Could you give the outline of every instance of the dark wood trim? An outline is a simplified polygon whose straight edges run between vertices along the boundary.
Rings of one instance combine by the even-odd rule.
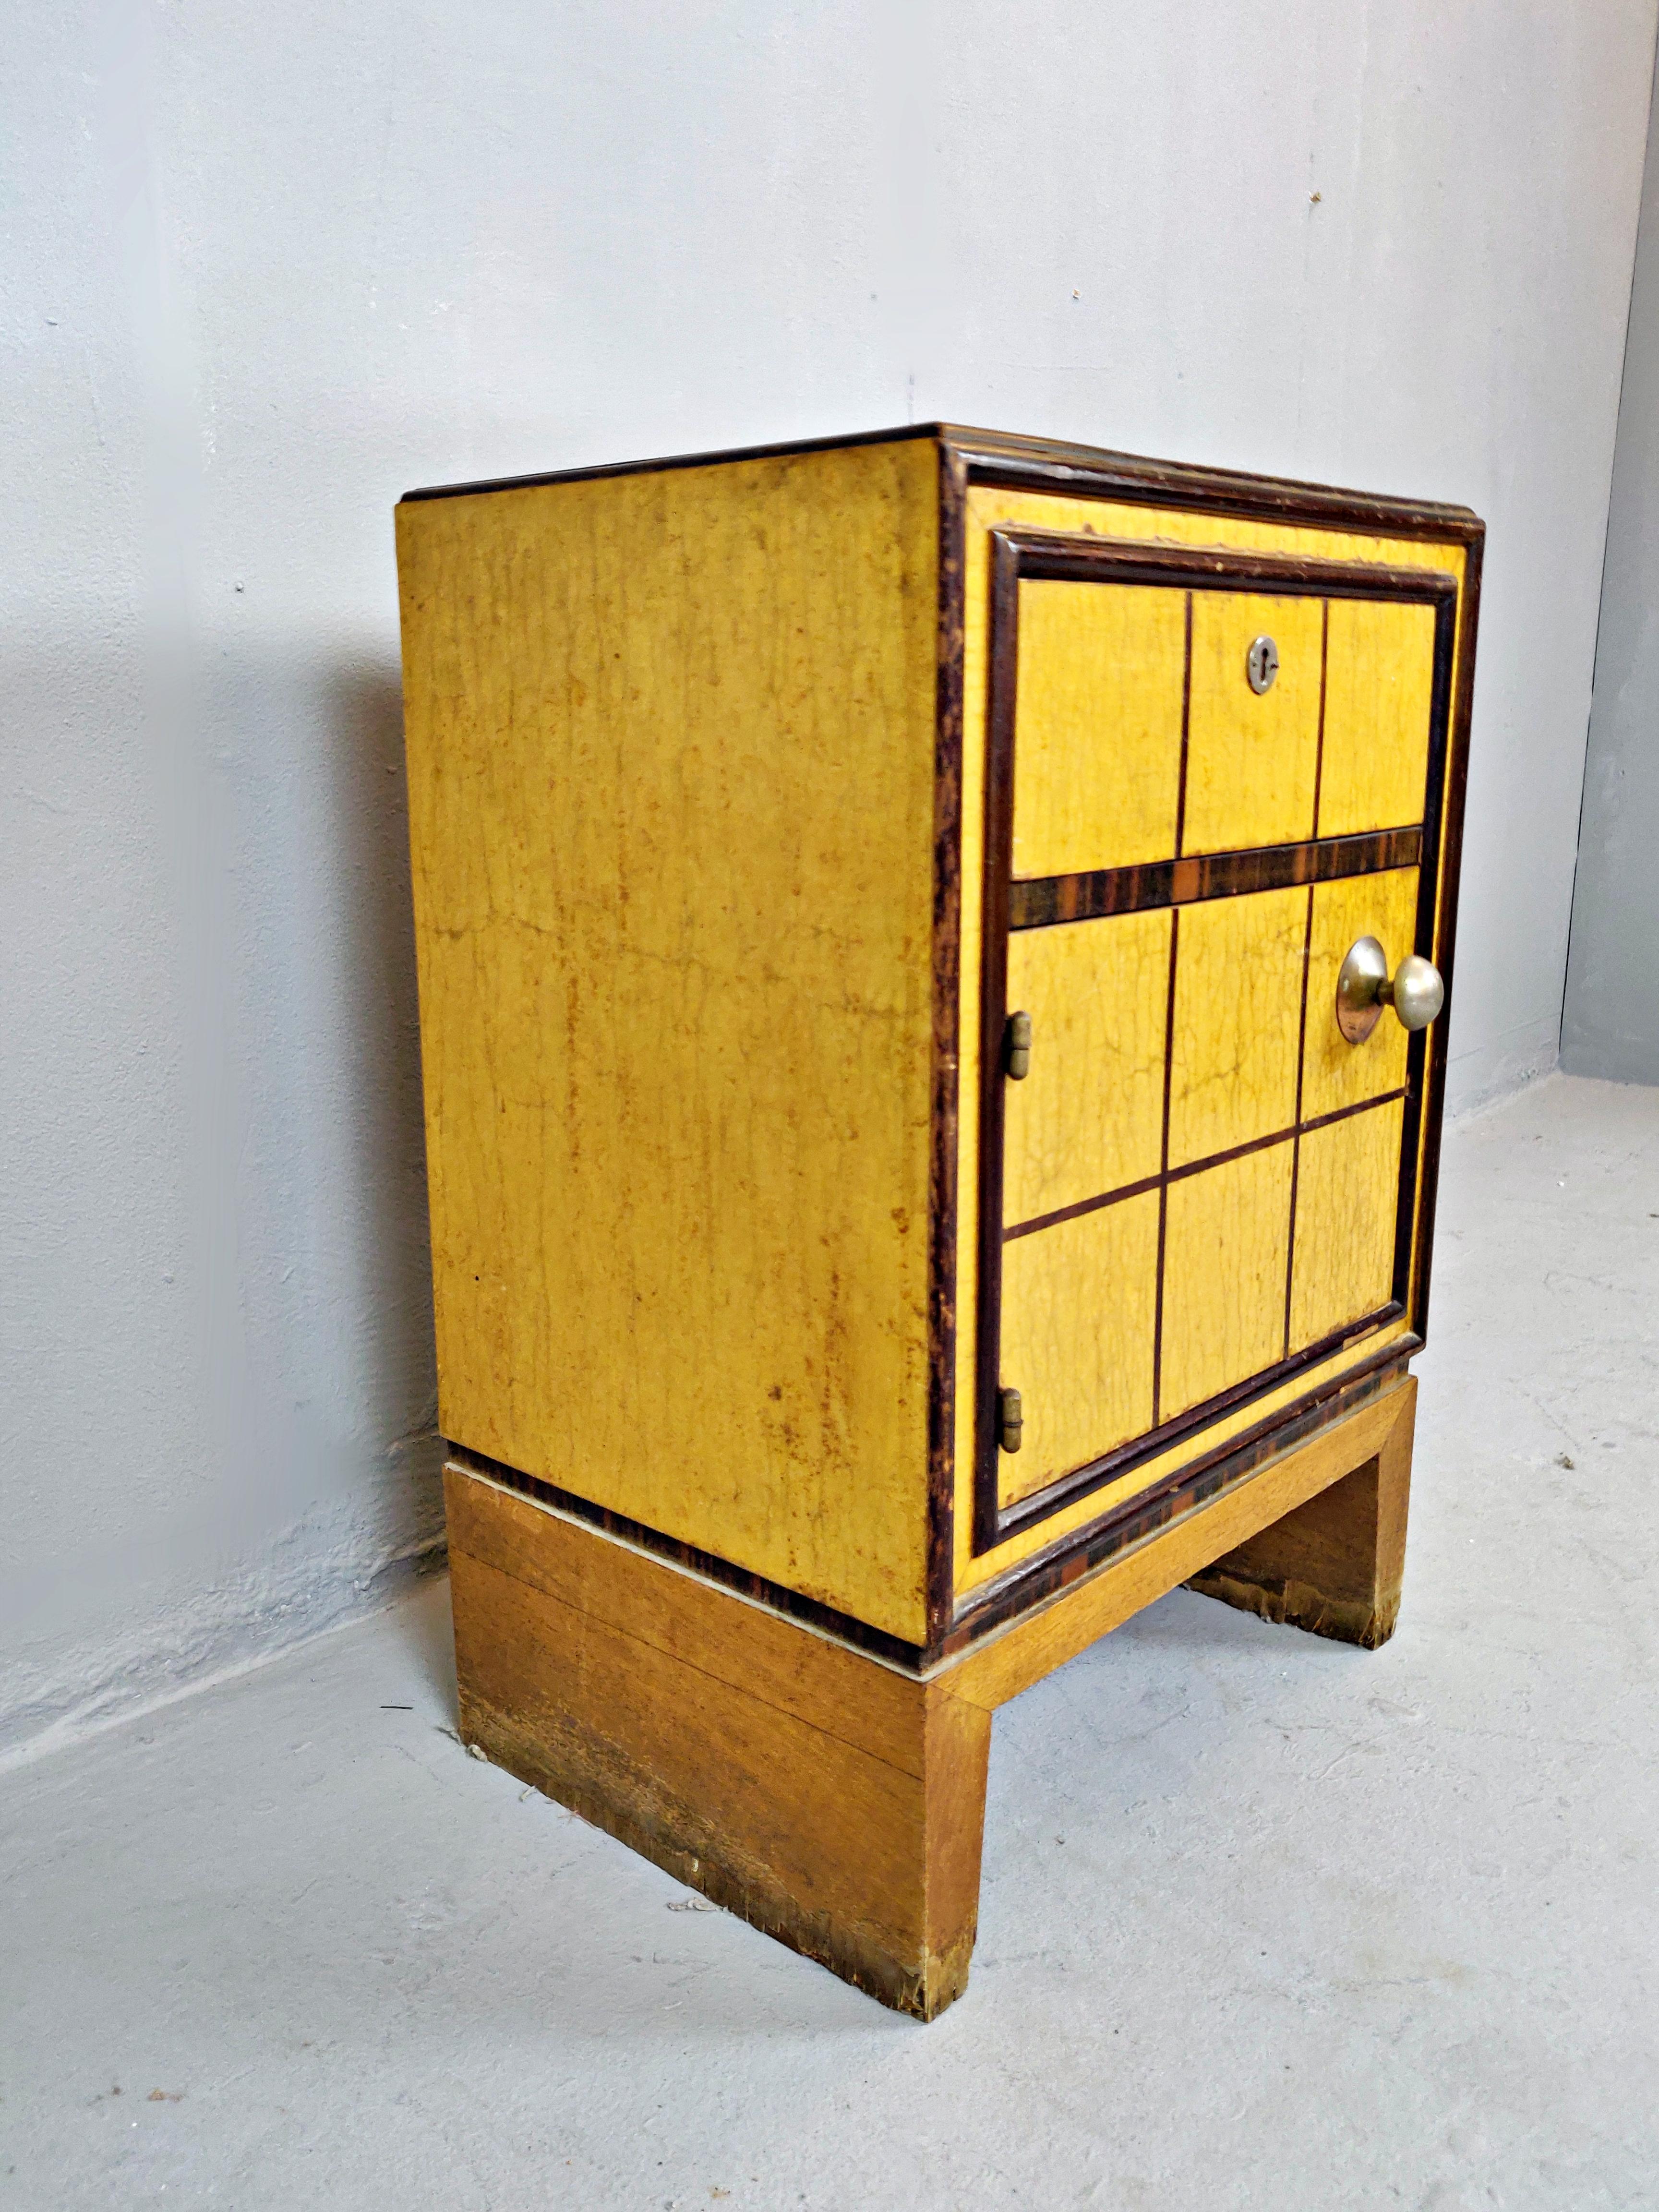
[[[1158,1189],[1165,1179],[1161,1170],[1136,1182],[1096,1194],[1044,1214],[1003,1229],[1002,1237],[1004,1244],[1138,1196],[1144,1195]]]
[[[1433,912],[1447,736],[1450,654],[1459,601],[1457,578],[1444,572],[1099,540],[1071,533],[997,529],[990,532],[993,574],[984,902],[978,1304],[974,1551],[977,1557],[1230,1411],[1267,1394],[1412,1306],[1411,1263],[1419,1214],[1417,1139],[1423,1105],[1425,1038],[1419,1032],[1408,1051],[1392,1299],[1375,1316],[1297,1353],[1288,1350],[1293,1257],[1286,1257],[1285,1357],[1173,1421],[1163,1420],[1161,1357],[1169,1182],[1168,1129],[1180,905],[1177,890],[1221,896],[1368,872],[1380,861],[1420,866],[1419,939]],[[1175,857],[1166,863],[1047,881],[1065,885],[1068,920],[1095,897],[1171,907],[1170,982],[1166,1027],[1152,1431],[1007,1507],[1003,1507],[994,1414],[1000,1377],[1003,1084],[1000,1052],[1006,1016],[1006,939],[1016,901],[1030,886],[1011,884],[1019,586],[1024,575],[1206,588],[1269,589],[1429,604],[1435,611],[1435,665],[1423,826],[1230,855]],[[1246,1152],[1294,1139],[1300,1152],[1297,1126],[1176,1172],[1194,1173]],[[1392,1094],[1316,1119],[1310,1128],[1391,1102]],[[1322,770],[1325,675],[1322,659],[1317,779]],[[1183,693],[1190,699],[1190,624]],[[1304,1039],[1307,957],[1304,951],[1302,1034]]]
[[[952,1632],[923,1662],[928,1667],[957,1655],[1013,1617],[1058,1594],[1090,1572],[1253,1475],[1266,1461],[1291,1449],[1319,1429],[1344,1418],[1400,1379],[1421,1342],[1410,1334],[1390,1343],[1199,1459],[1188,1461],[1162,1481],[967,1594],[959,1601]]]
[[[1322,779],[1328,667],[1328,630],[1329,601],[1324,599],[1321,607],[1322,626],[1321,668],[1316,753],[1316,773],[1312,812],[1312,839],[1319,842],[1319,819],[1322,793]]]
[[[951,449],[941,446],[939,457],[938,603],[932,964],[933,1064],[929,1212],[929,1329],[928,1454],[926,1601],[928,1639],[942,1633],[953,1604],[955,1568],[957,1224],[962,810],[963,783],[965,525],[965,476]]]
[[[1438,786],[1443,805],[1439,836],[1438,896],[1431,951],[1446,987],[1446,1006],[1429,1032],[1432,1041],[1423,1090],[1424,1127],[1417,1220],[1416,1274],[1413,1292],[1415,1328],[1426,1337],[1438,1176],[1452,1010],[1455,954],[1484,546],[1484,526],[1476,522],[1466,542],[1466,567],[1457,635],[1455,690],[1451,703],[1444,769]],[[1419,902],[1419,950],[1423,931],[1423,908]]]
[[[1303,597],[1380,599],[1455,605],[1458,580],[1447,570],[1386,566],[1310,556],[1179,547],[1146,541],[1104,538],[1065,532],[1000,526],[990,534],[1015,548],[1020,577],[1145,585]]]
[[[1295,1140],[1298,1136],[1403,1099],[1408,1095],[1405,1085],[1348,1104],[1221,1151],[1171,1167],[1166,1164],[1156,1174],[1075,1202],[1051,1212],[1003,1228],[1003,1244],[1158,1189],[1161,1185],[1176,1183],[1257,1152]]]
[[[543,1479],[448,1439],[445,1455],[471,1473],[485,1476],[509,1491],[552,1508],[785,1615],[821,1629],[858,1649],[914,1674],[925,1665],[929,1647],[909,1643],[731,1561],[580,1497]]]
[[[1018,553],[1006,539],[994,532],[991,549],[990,677],[986,772],[981,994],[980,1135],[977,1186],[978,1200],[974,1550],[982,1552],[996,1541],[999,1509],[999,1351],[1000,1328],[1005,1086],[1003,1054],[1006,1018],[1008,902],[1012,849],[1013,767],[1018,674]]]
[[[1169,1159],[1173,1058],[1177,989],[1180,915],[1178,910],[1171,915],[1164,1052],[1164,1075],[1161,1107],[1159,1199],[1157,1245],[1152,1402],[1153,1427],[1158,1423],[1162,1389],[1162,1348],[1168,1216]],[[1000,1511],[998,1526],[1004,1525]]]
[[[937,422],[887,428],[865,433],[641,459],[626,462],[580,465],[562,470],[422,487],[406,491],[400,503],[507,492],[611,478],[789,458],[916,439],[940,440],[940,427]],[[958,451],[945,441],[945,461],[965,490],[966,472]]]
[[[991,484],[1064,496],[1185,510],[1199,509],[1285,525],[1300,525],[1373,536],[1473,543],[1485,528],[1470,509],[1460,506],[1385,496],[1233,471],[1155,460],[1112,451],[945,423],[939,434],[960,453],[971,484]]]
[[[939,422],[848,434],[775,442],[418,488],[404,495],[408,501],[484,494],[622,476],[784,458],[917,438],[936,439],[949,454],[952,473],[960,483],[999,483],[1063,495],[1182,509],[1207,508],[1223,514],[1400,538],[1427,538],[1478,545],[1485,527],[1468,507],[1375,495],[1188,464],[1173,463],[1054,441]]]
[[[1297,1067],[1294,1106],[1295,1115],[1285,1288],[1285,1315],[1282,1357],[1290,1358],[1298,1191],[1300,1139],[1303,1117],[1308,1000],[1315,899],[1314,886],[1308,886],[1299,1006]],[[1321,738],[1322,742],[1323,679],[1322,675]],[[1317,813],[1318,772],[1316,768],[1316,823]]]
[[[1194,596],[1190,590],[1185,593],[1182,691],[1175,844],[1175,854],[1179,857],[1183,852],[1188,778],[1194,610]]]
[[[1440,1061],[1443,1091],[1446,1025],[1443,1012],[1430,1030],[1413,1034],[1407,1051],[1407,1096],[1401,1131],[1401,1169],[1396,1217],[1394,1295],[1409,1310],[1413,1331],[1425,1339],[1425,1286],[1420,1269],[1415,1291],[1413,1284],[1414,1255],[1432,1240],[1432,1194],[1425,1209],[1420,1158],[1423,1115],[1432,1059]],[[1442,603],[1437,607],[1424,834],[1413,948],[1432,958],[1438,900],[1441,849],[1450,740],[1451,687],[1456,626],[1456,603]]]
[[[1298,843],[1182,858],[1049,878],[1015,879],[1009,888],[1009,927],[1021,930],[1328,881],[1419,865],[1424,843],[1421,827],[1408,826]]]
[[[1125,1475],[1226,1414],[1256,1401],[1401,1316],[1404,1309],[1392,1298],[1385,1305],[1348,1323],[1328,1336],[1168,1419],[999,1510],[998,1541],[1004,1541]]]

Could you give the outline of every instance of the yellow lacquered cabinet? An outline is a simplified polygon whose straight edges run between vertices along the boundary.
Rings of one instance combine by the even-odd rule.
[[[1386,981],[1411,954],[1449,976],[1482,527],[1466,511],[1147,462],[1085,448],[934,426],[872,438],[410,494],[397,514],[441,1426],[463,1477],[935,1687],[1070,1607],[1146,1547],[1239,1528],[1328,1435],[1372,1418],[1423,1340],[1448,1012],[1409,1032],[1389,1006],[1352,1042],[1337,1022],[1338,983],[1352,946],[1376,939]]]

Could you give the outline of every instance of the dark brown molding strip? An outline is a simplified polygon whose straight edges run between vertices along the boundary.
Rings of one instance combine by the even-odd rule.
[[[1009,927],[1021,930],[1328,881],[1419,865],[1424,831],[1417,825],[1285,845],[1176,859],[1046,878],[1016,879],[1009,888]]]
[[[1013,546],[1021,577],[1139,584],[1264,594],[1396,599],[1434,604],[1457,600],[1457,579],[1448,570],[1361,562],[1316,556],[1174,546],[1155,542],[1115,538],[1024,526],[999,526],[991,535]]]
[[[950,447],[939,453],[938,599],[932,963],[933,1055],[929,1188],[927,1482],[926,1601],[928,1639],[942,1632],[953,1605],[955,1569],[957,1218],[962,820],[965,574],[965,476]]]
[[[955,1626],[939,1648],[930,1650],[925,1665],[956,1656],[1012,1618],[1063,1591],[1093,1571],[1254,1475],[1267,1460],[1291,1449],[1319,1429],[1346,1416],[1399,1380],[1421,1342],[1409,1335],[1381,1348],[1334,1379],[1281,1408],[1239,1437],[1232,1437],[1110,1511],[969,1593],[958,1603]]]
[[[1164,1184],[1178,1182],[1259,1152],[1290,1142],[1309,1131],[1316,1130],[1405,1098],[1408,1093],[1403,1085],[1175,1167],[1165,1166],[1158,1173],[1003,1229],[1003,1244],[1155,1190]]]
[[[1125,1475],[1146,1461],[1158,1456],[1224,1415],[1252,1403],[1367,1338],[1402,1314],[1398,1300],[1394,1300],[1302,1350],[1172,1418],[1001,1510],[999,1517],[999,1540],[1003,1541]]]
[[[555,1509],[665,1560],[688,1570],[788,1617],[818,1628],[857,1648],[914,1673],[925,1662],[927,1647],[909,1643],[736,1564],[580,1497],[541,1478],[450,1440],[446,1440],[446,1456],[468,1472],[477,1474],[525,1498]]]
[[[1376,536],[1479,544],[1485,527],[1470,509],[1460,506],[1392,497],[1194,465],[1163,462],[1102,449],[944,423],[939,434],[958,450],[972,483],[1176,509],[1198,508],[1273,522],[1356,532]]]
[[[919,438],[938,441],[957,480],[1053,492],[1062,495],[1176,508],[1206,507],[1227,514],[1404,538],[1426,538],[1479,545],[1484,526],[1465,507],[1343,489],[1190,464],[1176,463],[986,428],[931,422],[828,437],[774,442],[419,488],[404,495],[410,502],[610,477],[791,457]]]

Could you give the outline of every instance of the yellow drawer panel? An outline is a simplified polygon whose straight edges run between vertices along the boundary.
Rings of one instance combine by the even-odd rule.
[[[1334,599],[1329,603],[1324,744],[1317,833],[1324,837],[1419,823],[1424,818],[1432,690],[1435,618],[1432,608],[1423,604]]]
[[[1296,1352],[1381,1309],[1392,1295],[1404,1102],[1395,1101],[1310,1132],[1301,1139],[1297,1193],[1295,1252],[1291,1310],[1291,1350]]]
[[[1200,590],[1194,593],[1190,703],[1182,852],[1200,854],[1303,841],[1313,835],[1322,675],[1323,606],[1320,599]],[[1258,635],[1272,635],[1280,656],[1278,676],[1266,693],[1256,695],[1245,673],[1249,647]]]
[[[1158,1199],[1156,1191],[1091,1212],[1007,1243],[1003,1256],[1000,1373],[1002,1384],[1021,1390],[1024,1431],[1019,1453],[999,1455],[1001,1504],[1009,1505],[1152,1426],[1152,1417]]]
[[[1298,887],[1189,905],[1180,911],[1170,1090],[1170,1164],[1176,1167],[1289,1127],[1296,1119],[1297,1066],[1308,905],[1307,889]]]
[[[1335,1022],[1336,978],[1346,953],[1358,938],[1370,934],[1383,945],[1391,974],[1402,956],[1413,950],[1419,889],[1419,871],[1407,868],[1316,886],[1310,957],[1303,1091],[1303,1118],[1309,1121],[1403,1086],[1407,1073],[1407,1034],[1392,1013],[1385,1011],[1366,1042],[1355,1046],[1344,1039]]]
[[[1007,1004],[1032,1018],[1033,1047],[1029,1077],[1006,1085],[1003,1220],[1012,1226],[1154,1176],[1159,1170],[1171,914],[1164,909],[1014,933],[1009,941]]]
[[[1012,874],[1034,878],[1168,858],[1176,849],[1185,655],[1185,593],[1180,590],[1040,580],[1020,583],[1016,691]]]
[[[1292,1146],[1288,1140],[1171,1183],[1168,1194],[1159,1417],[1164,1421],[1274,1364],[1283,1355],[1291,1210]]]

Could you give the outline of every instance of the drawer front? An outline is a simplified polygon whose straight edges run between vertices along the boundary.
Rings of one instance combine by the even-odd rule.
[[[1001,543],[993,652],[983,1015],[976,1549],[1180,1445],[1200,1455],[1206,1426],[1364,1340],[1408,1308],[1425,1040],[1386,1012],[1364,1042],[1349,1043],[1336,1023],[1337,971],[1356,939],[1376,937],[1392,971],[1406,952],[1431,951],[1437,811],[1430,796],[1446,718],[1455,589],[1444,578],[1300,566],[1294,582],[1258,556],[1211,560],[1174,581],[1158,550],[1033,540]]]

